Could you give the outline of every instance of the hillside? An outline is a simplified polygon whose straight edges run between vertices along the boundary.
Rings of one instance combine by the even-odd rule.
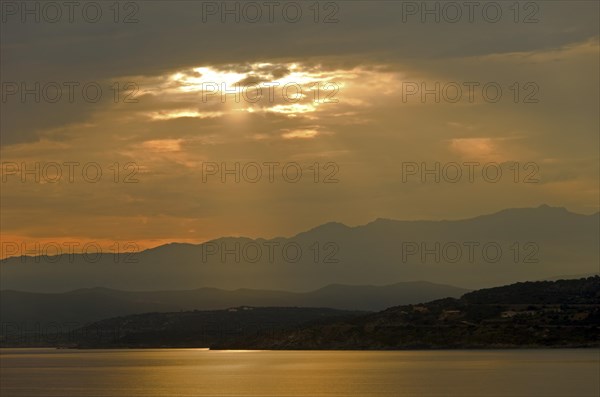
[[[213,349],[425,349],[546,347],[581,347],[600,346],[600,276],[583,279],[519,283],[508,286],[470,292],[458,299],[450,298],[441,299],[422,304],[394,306],[380,312],[372,313],[313,308],[258,308],[246,306],[216,311],[188,311],[164,313],[149,313],[111,318],[55,335],[45,334],[46,340],[35,340],[15,332],[4,337],[2,346],[27,346],[44,345],[99,348],[120,347],[209,347]]]
[[[34,293],[15,291],[0,291],[0,309],[3,323],[29,324],[30,329],[33,324],[74,323],[84,324],[112,317],[151,312],[166,312],[225,309],[240,306],[269,307],[324,307],[349,310],[378,311],[397,304],[419,303],[450,296],[459,297],[469,290],[451,286],[422,282],[406,282],[382,286],[369,286],[331,285],[312,291],[301,293],[278,291],[243,289],[230,291],[213,288],[204,288],[186,291],[121,291],[103,288],[82,289],[65,293]]]
[[[252,340],[213,347],[224,348],[268,349],[407,349],[554,347],[569,347],[600,346],[600,276],[576,280],[562,280],[554,282],[531,282],[471,292],[458,299],[449,298],[418,305],[396,306],[380,312],[331,324],[304,327],[298,330],[283,332],[273,335],[262,335]]]
[[[295,328],[302,325],[341,320],[366,314],[364,312],[339,310],[324,308],[267,307],[261,308],[244,306],[223,310],[170,312],[166,313],[146,313],[112,318],[100,321],[81,327],[74,325],[62,327],[59,332],[54,328],[49,328],[45,332],[21,333],[14,329],[0,337],[0,347],[42,347],[118,348],[185,347],[205,348],[216,345],[235,343],[260,335],[265,335]]]

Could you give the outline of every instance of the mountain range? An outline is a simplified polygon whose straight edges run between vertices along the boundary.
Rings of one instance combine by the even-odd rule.
[[[295,329],[284,329],[278,332],[266,332],[233,339],[222,339],[223,344],[210,347],[222,349],[342,350],[347,349],[389,350],[402,349],[464,349],[497,348],[600,347],[600,276],[579,279],[521,283],[470,292],[458,299],[452,298],[437,300],[420,305],[408,305],[391,307],[383,311],[344,319],[334,319],[324,324],[307,324]]]
[[[24,256],[7,258],[0,262],[0,289],[36,292],[65,292],[85,288],[99,287],[131,291],[193,290],[204,287],[233,290],[243,288],[266,290],[309,291],[331,284],[362,285],[383,285],[398,282],[417,280],[476,289],[526,280],[542,280],[566,274],[598,274],[599,254],[598,250],[600,214],[586,215],[573,213],[564,208],[544,206],[534,208],[507,209],[496,213],[462,220],[418,221],[403,221],[379,219],[365,225],[352,227],[337,223],[328,223],[288,238],[254,239],[239,237],[226,237],[200,244],[168,244],[129,255],[120,255],[118,260],[111,254],[104,254],[97,260],[91,260],[89,255],[61,255],[57,257]]]
[[[0,347],[38,347],[45,346],[91,348],[142,348],[175,347],[222,349],[317,350],[351,349],[356,350],[484,348],[549,347],[600,347],[600,276],[574,280],[527,282],[469,292],[458,298],[449,297],[418,304],[394,306],[379,312],[347,311],[327,308],[263,307],[242,306],[223,310],[196,310],[158,313],[145,313],[109,318],[82,326],[74,324],[60,328],[50,327],[39,332],[25,332],[14,325],[0,336]]]
[[[82,289],[64,293],[33,293],[7,290],[0,292],[0,311],[3,324],[11,323],[23,328],[33,328],[35,323],[43,327],[52,324],[62,324],[77,323],[81,325],[111,317],[150,312],[174,312],[196,310],[220,310],[240,306],[269,307],[279,306],[292,307],[323,307],[359,311],[378,311],[394,305],[418,303],[446,297],[459,297],[469,290],[455,287],[424,282],[407,282],[384,286],[360,286],[332,285],[313,291],[304,293],[243,289],[231,291],[209,288],[184,291],[122,291],[103,288]]]

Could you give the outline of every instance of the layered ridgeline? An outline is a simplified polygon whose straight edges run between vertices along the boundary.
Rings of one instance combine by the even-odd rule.
[[[244,306],[225,310],[190,311],[163,313],[149,313],[112,318],[82,326],[76,324],[58,323],[53,327],[41,327],[38,331],[34,327],[24,328],[15,323],[3,328],[5,333],[0,333],[0,347],[41,347],[120,348],[181,347],[206,348],[213,346],[227,344],[236,344],[243,340],[274,332],[295,329],[302,326],[321,324],[332,321],[342,321],[365,314],[365,312],[339,310],[324,308],[257,308]]]
[[[296,291],[312,290],[329,284],[382,285],[400,281],[423,280],[475,289],[525,280],[539,280],[567,274],[582,275],[598,272],[599,214],[589,215],[576,214],[561,208],[542,206],[537,208],[509,209],[494,214],[456,221],[400,221],[381,219],[362,226],[350,227],[337,223],[329,223],[289,238],[264,239],[224,238],[201,244],[169,244],[132,255],[114,255],[105,253],[98,258],[94,255],[62,255],[58,257],[13,257],[0,262],[0,288],[35,292],[63,292],[84,288],[102,287],[123,290],[185,290],[207,287],[230,289],[245,288]]]
[[[240,289],[231,291],[212,288],[206,288],[184,291],[122,291],[103,288],[82,289],[65,293],[33,293],[7,290],[0,292],[1,324],[13,323],[26,330],[30,330],[39,324],[40,328],[50,328],[53,324],[86,323],[112,317],[151,312],[171,312],[197,310],[212,310],[225,309],[238,306],[287,307],[325,307],[335,309],[375,311],[399,304],[419,303],[446,297],[458,297],[469,291],[461,288],[424,282],[406,282],[383,286],[361,286],[331,285],[313,291],[302,293],[246,289]]]
[[[600,347],[600,276],[583,279],[520,283],[512,285],[467,293],[460,299],[447,298],[420,305],[410,305],[393,307],[381,312],[340,321],[334,320],[327,324],[309,325],[293,330],[287,330],[234,341],[228,340],[212,348],[277,349],[422,349],[479,348],[548,347]]]
[[[217,311],[188,311],[164,313],[149,313],[111,318],[80,327],[27,334],[14,328],[0,339],[2,346],[55,346],[89,348],[138,347],[198,347],[218,349],[389,349],[546,347],[581,347],[600,346],[600,276],[581,279],[523,283],[466,293],[460,299],[446,298],[422,304],[395,306],[377,313],[315,308],[287,308],[283,307],[259,308],[246,306]]]

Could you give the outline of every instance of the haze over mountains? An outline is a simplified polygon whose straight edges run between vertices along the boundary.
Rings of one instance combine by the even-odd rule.
[[[384,286],[356,286],[332,285],[313,291],[305,293],[243,289],[232,291],[209,288],[185,291],[156,291],[134,292],[112,290],[103,288],[83,289],[65,293],[52,294],[9,291],[0,291],[0,311],[3,323],[42,324],[77,322],[81,324],[117,316],[153,312],[171,312],[201,310],[215,310],[241,306],[270,307],[325,307],[333,309],[376,311],[400,304],[414,304],[447,297],[458,297],[469,291],[461,288],[423,282],[410,282]]]
[[[0,347],[38,347],[45,346],[91,348],[146,348],[175,347],[225,349],[300,349],[304,350],[367,349],[423,349],[549,347],[600,347],[600,276],[571,280],[528,282],[469,292],[458,298],[449,297],[413,305],[395,305],[379,312],[350,311],[326,308],[294,307],[254,307],[245,305],[225,310],[198,310],[144,313],[108,318],[88,324],[64,323],[57,321],[46,327],[34,325],[16,323],[4,324],[0,333]]]
[[[574,280],[561,280],[553,282],[527,282],[470,292],[457,299],[450,298],[433,301],[418,306],[410,305],[392,307],[383,311],[324,324],[310,325],[277,333],[266,333],[253,338],[237,338],[234,343],[226,342],[217,348],[238,349],[290,349],[313,350],[358,349],[443,349],[487,348],[600,347],[600,276]],[[118,319],[129,328],[129,332],[136,331],[130,319]]]
[[[115,261],[114,255],[105,253],[96,262],[83,255],[62,255],[58,257],[13,257],[0,261],[0,289],[40,292],[58,292],[97,287],[134,291],[189,290],[204,287],[231,289],[243,288],[294,291],[309,291],[331,284],[366,285],[382,285],[405,281],[420,280],[475,289],[527,280],[540,280],[567,274],[592,274],[598,272],[599,214],[587,215],[573,213],[563,208],[544,206],[534,208],[508,209],[493,214],[457,221],[401,221],[380,219],[365,225],[349,227],[339,223],[328,223],[289,238],[263,239],[223,238],[202,244],[170,244],[143,251],[132,256],[122,255]]]

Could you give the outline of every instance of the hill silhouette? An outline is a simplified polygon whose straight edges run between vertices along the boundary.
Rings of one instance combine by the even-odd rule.
[[[91,262],[83,255],[65,255],[49,260],[43,257],[15,257],[0,261],[0,289],[36,292],[64,292],[77,289],[99,287],[132,291],[190,290],[205,287],[228,289],[248,288],[266,290],[308,291],[330,284],[365,285],[380,285],[403,281],[420,280],[475,289],[507,284],[524,280],[540,280],[567,274],[589,274],[598,272],[599,214],[589,215],[575,214],[563,208],[541,206],[536,208],[507,209],[496,213],[463,220],[443,221],[402,221],[379,219],[365,225],[351,227],[336,223],[329,223],[291,237],[270,239],[224,238],[201,244],[169,244],[143,251],[130,257],[122,254],[117,262],[112,254],[103,254],[98,261]]]

